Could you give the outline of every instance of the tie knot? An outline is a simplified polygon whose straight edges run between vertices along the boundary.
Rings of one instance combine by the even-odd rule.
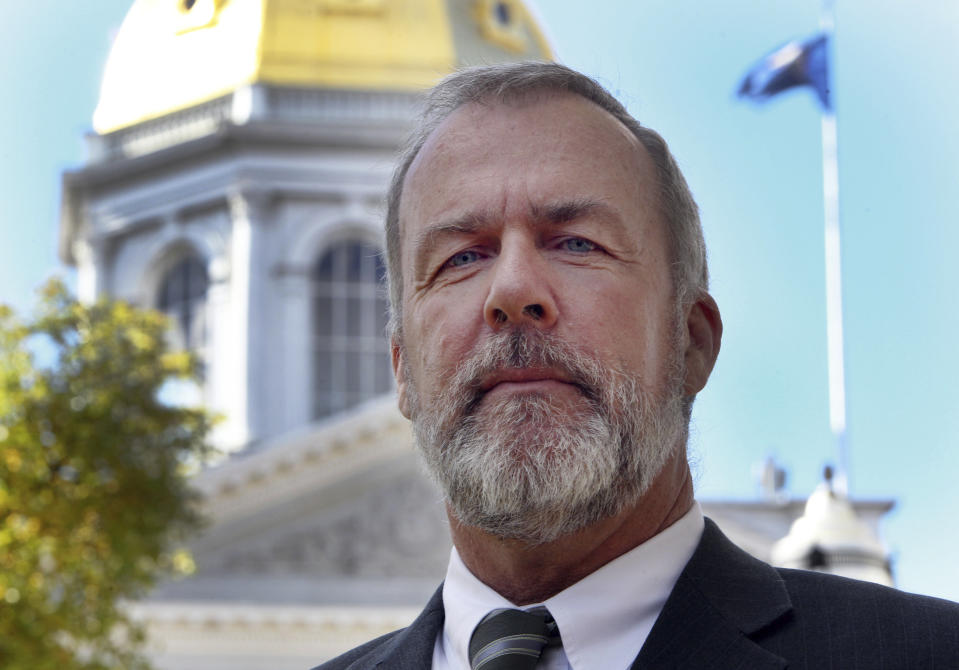
[[[559,633],[555,622],[546,608],[540,607],[527,611],[512,609],[494,610],[479,623],[473,633],[469,645],[469,657],[472,670],[533,670],[544,648],[554,639],[558,641]]]

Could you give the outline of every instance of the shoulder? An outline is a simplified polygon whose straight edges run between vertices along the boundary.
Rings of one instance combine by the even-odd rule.
[[[959,604],[941,599],[907,593],[888,587],[811,571],[778,569],[793,606],[791,612],[762,636],[771,638],[780,635],[784,639],[799,638],[833,651],[829,655],[834,658],[855,653],[857,663],[864,657],[873,658],[889,667],[931,667],[939,662],[955,663],[959,658]],[[855,667],[850,657],[850,667]]]
[[[876,584],[813,571],[777,568],[795,608],[799,610],[817,611],[827,609],[837,612],[857,612],[860,618],[869,618],[863,616],[871,613],[876,621],[898,620],[903,619],[922,624],[927,617],[941,618],[945,624],[955,625],[959,616],[959,603],[937,598],[915,594]]]
[[[699,546],[682,575],[662,615],[671,613],[669,631],[688,628],[690,617],[707,605],[717,615],[710,620],[715,627],[720,620],[778,658],[801,667],[872,668],[900,668],[959,667],[959,603],[911,594],[887,587],[818,572],[774,568],[745,553],[729,541],[709,519]]]

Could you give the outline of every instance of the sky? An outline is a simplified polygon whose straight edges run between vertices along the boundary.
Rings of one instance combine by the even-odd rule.
[[[753,63],[780,44],[816,32],[821,5],[808,0],[702,2],[698,0],[529,0],[561,61],[598,79],[627,105],[633,115],[666,137],[699,203],[710,256],[711,290],[721,309],[725,328],[718,364],[694,411],[690,444],[699,499],[754,499],[758,494],[754,467],[770,455],[788,470],[787,492],[804,499],[820,480],[823,465],[837,461],[828,415],[820,110],[811,91],[795,89],[759,106],[736,99],[737,84]],[[844,318],[851,495],[865,499],[894,499],[897,505],[882,526],[899,588],[959,600],[959,534],[951,520],[959,517],[959,417],[953,380],[959,379],[959,357],[956,352],[959,227],[959,89],[959,3],[936,0],[837,0],[831,80],[838,120]],[[52,273],[72,277],[56,257],[61,172],[81,165],[103,67],[130,0],[35,1],[0,3],[0,79],[5,93],[0,112],[0,301],[26,311],[34,302],[34,288]]]

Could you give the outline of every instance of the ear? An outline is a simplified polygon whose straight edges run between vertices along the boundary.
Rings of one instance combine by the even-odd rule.
[[[695,302],[688,309],[686,320],[688,339],[685,354],[685,377],[684,392],[687,397],[691,397],[704,388],[716,361],[720,348],[723,326],[718,306],[715,301],[708,293],[702,292]]]
[[[405,365],[402,355],[402,349],[396,335],[391,337],[390,347],[392,368],[397,387],[398,405],[401,412],[407,419],[410,419],[409,402],[407,390],[407,385]]]

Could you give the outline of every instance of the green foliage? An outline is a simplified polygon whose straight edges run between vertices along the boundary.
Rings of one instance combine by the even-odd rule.
[[[196,509],[197,497],[187,484],[186,469],[207,455],[206,437],[211,419],[203,410],[170,406],[157,399],[162,384],[174,378],[196,378],[196,361],[188,354],[167,352],[165,338],[167,323],[161,314],[139,310],[119,301],[82,305],[71,298],[61,283],[52,281],[43,288],[40,310],[32,320],[20,323],[9,308],[0,305],[0,668],[11,670],[77,670],[136,669],[148,667],[138,651],[145,634],[124,612],[122,602],[143,595],[160,576],[189,566],[190,560],[174,549],[200,522]]]

